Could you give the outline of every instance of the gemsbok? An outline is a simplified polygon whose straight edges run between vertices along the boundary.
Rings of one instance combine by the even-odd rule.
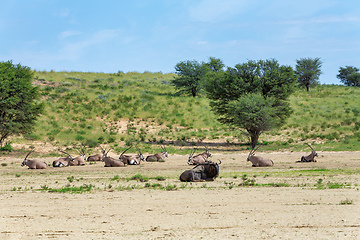
[[[125,163],[129,165],[138,165],[142,162],[140,161],[145,161],[145,159],[143,155],[138,147],[136,147],[139,153],[136,155],[124,155],[125,152],[129,150],[132,146],[131,146],[128,148],[120,155],[119,160],[120,160]]]
[[[23,161],[21,165],[22,166],[26,165],[30,169],[46,169],[47,167],[47,163],[39,161],[40,160],[34,160],[36,159],[32,160],[26,158],[29,156],[33,151],[34,153],[34,150],[31,150],[26,156]]]
[[[87,159],[87,161],[91,162],[98,161],[102,161],[103,156],[105,152],[105,151],[99,144],[99,146],[101,149],[101,154],[99,153],[94,155],[90,155]]]
[[[120,160],[110,157],[107,155],[111,149],[111,147],[106,153],[105,151],[102,158],[102,162],[103,160],[105,164],[104,167],[124,167],[126,166],[124,162]]]
[[[86,159],[86,155],[84,150],[83,148],[79,150],[77,149],[80,155],[81,156],[78,156],[74,158],[68,153],[64,151],[59,151],[61,152],[68,155],[71,159],[71,161],[69,161],[68,165],[71,166],[84,166],[85,164]]]
[[[65,167],[69,166],[69,162],[72,161],[72,158],[69,156],[65,157],[62,157],[58,159],[53,161],[53,164],[52,162],[53,167]]]
[[[256,149],[252,149],[249,154],[247,158],[247,161],[250,161],[252,163],[252,167],[269,167],[274,165],[274,162],[270,159],[266,159],[262,157],[256,156],[255,157],[255,153],[259,148],[260,147],[259,145]]]
[[[209,151],[207,147],[205,145],[206,151],[195,156],[193,156],[195,152],[195,149],[193,149],[189,156],[187,164],[188,163],[190,165],[195,165],[207,163],[208,161],[207,159],[210,157],[212,157],[212,155]]]
[[[207,163],[200,164],[196,166],[192,169],[184,171],[180,176],[180,181],[185,182],[189,182],[210,181],[214,181],[215,178],[218,177],[219,173],[219,166],[221,163],[220,159],[218,164],[211,161],[205,162]]]
[[[161,147],[163,151],[164,152],[154,154],[152,155],[147,156],[146,159],[147,162],[164,162],[166,157],[168,157],[168,153],[165,147],[161,146]]]
[[[300,161],[296,161],[299,162],[316,162],[315,156],[316,158],[318,155],[316,151],[312,148],[310,144],[306,143],[304,144],[308,145],[312,150],[312,151],[309,155],[303,156],[302,156]]]

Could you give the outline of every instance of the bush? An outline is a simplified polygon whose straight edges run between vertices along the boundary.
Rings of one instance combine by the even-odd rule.
[[[0,147],[0,151],[5,151],[12,152],[13,150],[12,146],[10,144],[12,143],[7,142],[9,143],[6,143],[4,147]]]
[[[96,140],[92,139],[86,139],[85,141],[85,145],[89,147],[89,148],[93,148],[98,146],[98,142]]]

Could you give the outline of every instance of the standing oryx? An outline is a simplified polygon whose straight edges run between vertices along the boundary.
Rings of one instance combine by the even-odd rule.
[[[206,151],[195,156],[193,156],[195,152],[195,150],[192,151],[189,156],[188,163],[190,165],[196,165],[206,163],[209,161],[207,159],[212,156],[207,147],[205,145]]]
[[[309,155],[305,156],[302,156],[300,161],[296,161],[299,162],[316,162],[315,156],[316,158],[318,155],[316,151],[309,145],[311,144],[306,143],[306,145],[308,145],[312,150],[312,151]]]
[[[22,166],[26,165],[27,167],[28,165],[29,169],[45,169],[47,168],[47,164],[44,162],[42,162],[38,160],[30,160],[26,158],[35,150],[31,150],[26,156],[23,161],[21,165]]]
[[[115,158],[110,157],[107,155],[108,153],[111,149],[111,147],[106,153],[104,149],[104,151],[103,158],[102,156],[102,161],[104,161],[105,165],[105,167],[126,167],[125,162],[124,162],[120,160],[115,159]]]
[[[139,165],[141,161],[145,161],[145,159],[140,150],[138,147],[136,147],[139,153],[140,154],[134,155],[125,155],[123,154],[133,146],[131,146],[128,148],[120,155],[119,160],[120,160],[125,163],[129,165]]]
[[[165,147],[161,146],[161,147],[163,151],[164,152],[153,154],[154,155],[150,155],[146,157],[146,161],[151,162],[164,162],[165,157],[168,157],[168,155],[167,151]]]
[[[247,160],[248,162],[249,160],[252,164],[252,167],[266,167],[273,166],[274,164],[274,162],[270,159],[266,159],[262,157],[256,156],[255,157],[255,152],[257,151],[260,146],[259,145],[256,149],[252,149],[249,154]]]
[[[101,153],[102,151],[101,155],[100,153],[93,155],[89,156],[87,159],[87,161],[93,162],[94,161],[102,161],[103,155],[105,154],[105,150],[99,145],[100,149],[101,147]]]

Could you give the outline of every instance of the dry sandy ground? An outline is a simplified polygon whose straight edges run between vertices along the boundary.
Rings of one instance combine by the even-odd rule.
[[[0,157],[0,181],[0,213],[0,239],[360,239],[360,152],[320,152],[317,163],[294,163],[301,158],[302,153],[282,153],[257,153],[274,160],[275,164],[273,168],[253,168],[245,160],[247,154],[213,154],[213,161],[222,160],[220,177],[213,182],[204,182],[183,184],[177,179],[181,172],[191,167],[186,164],[187,156],[172,155],[163,163],[143,163],[138,166],[128,166],[124,168],[104,168],[101,162],[81,167],[70,167],[58,169],[32,170],[20,166],[22,160]],[[53,193],[38,190],[43,186],[54,188],[61,188],[67,184],[78,186],[91,183],[94,187],[92,191],[79,194],[69,193]],[[146,183],[124,179],[139,174],[149,177],[162,176],[167,179],[160,182],[151,178],[147,184],[159,183],[164,186],[175,185],[177,189],[169,191],[162,189],[145,188]],[[244,173],[250,178],[256,179],[256,183],[287,183],[290,187],[254,186],[248,187],[240,186]],[[315,185],[319,179],[328,182],[336,182],[349,186],[336,189],[316,189]],[[50,164],[55,158],[42,159]],[[136,189],[130,190],[118,190],[129,186]],[[339,204],[346,200],[352,201],[352,204]],[[119,181],[111,180],[117,175],[121,176]],[[73,176],[75,180],[70,183],[68,176]],[[310,171],[319,168],[327,171]]]

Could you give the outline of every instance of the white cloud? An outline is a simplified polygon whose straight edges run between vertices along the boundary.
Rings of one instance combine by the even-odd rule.
[[[69,37],[80,35],[81,35],[81,32],[79,31],[73,31],[69,30],[67,31],[61,32],[59,36],[60,39],[65,39]]]

